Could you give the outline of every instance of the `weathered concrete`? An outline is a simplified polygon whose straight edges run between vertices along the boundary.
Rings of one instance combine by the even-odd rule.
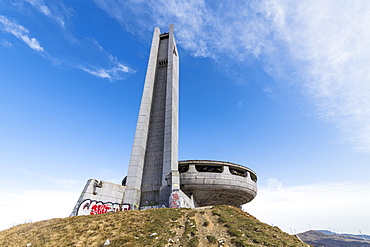
[[[257,190],[256,182],[258,177],[252,170],[243,166],[227,162],[203,160],[178,161],[178,122],[179,78],[179,58],[174,35],[174,27],[170,24],[169,33],[160,34],[159,28],[154,29],[146,76],[132,151],[127,176],[124,180],[123,186],[91,179],[87,183],[71,215],[96,214],[112,211],[140,208],[179,207],[191,207],[224,204],[239,206],[250,201],[256,196]]]
[[[75,206],[71,215],[72,216],[91,214],[99,214],[94,212],[94,210],[97,211],[98,207],[93,207],[93,205],[105,206],[103,210],[110,211],[116,211],[121,210],[122,199],[125,193],[126,186],[124,186],[94,179],[89,179],[86,184]],[[130,205],[128,207],[124,209],[130,209]]]
[[[169,33],[160,34],[159,28],[155,28],[153,36],[143,94],[129,167],[127,179],[127,191],[124,198],[124,202],[131,204],[139,204],[140,206],[151,205],[164,205],[168,206],[171,191],[179,189],[179,179],[177,170],[178,154],[178,89],[179,67],[179,59],[174,36],[174,28],[171,23]]]
[[[179,161],[180,181],[181,190],[189,196],[193,196],[196,203],[200,206],[207,206],[225,204],[236,206],[238,207],[254,199],[257,193],[257,184],[256,186],[257,177],[255,173],[249,168],[239,165],[227,162],[202,160]]]

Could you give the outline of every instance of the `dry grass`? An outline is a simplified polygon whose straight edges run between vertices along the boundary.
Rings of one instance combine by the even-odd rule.
[[[303,246],[307,247],[308,245],[302,242],[297,238],[286,233],[281,231],[278,227],[273,227],[267,224],[260,222],[254,217],[247,213],[241,210],[234,207],[224,205],[215,207],[212,211],[214,214],[219,216],[219,221],[225,223],[225,225],[228,229],[230,234],[232,237],[231,242],[235,244],[235,246],[270,246],[279,247],[277,246],[286,247],[290,246],[294,247]]]
[[[269,226],[260,222],[253,217],[233,207],[225,206],[218,206],[211,209],[196,210],[184,209],[152,209],[140,211],[136,210],[89,216],[80,216],[29,223],[13,227],[4,231],[0,232],[0,246],[25,246],[30,243],[31,247],[48,246],[101,246],[109,238],[111,246],[305,246],[294,237],[282,232],[278,228]]]

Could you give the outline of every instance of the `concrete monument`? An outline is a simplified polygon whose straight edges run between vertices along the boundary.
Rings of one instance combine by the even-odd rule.
[[[240,165],[227,162],[204,160],[198,160],[178,161],[178,106],[179,72],[179,57],[174,36],[174,27],[171,23],[168,33],[161,34],[159,28],[154,29],[147,70],[133,146],[127,175],[123,180],[121,185],[90,179],[87,183],[71,215],[97,214],[122,210],[168,207],[192,207],[224,204],[239,206],[252,200],[256,196],[257,190],[256,182],[258,176],[250,169]]]
[[[164,205],[168,206],[168,199],[172,190],[179,190],[178,155],[178,108],[179,62],[178,53],[174,36],[174,29],[172,24],[169,29],[169,33],[160,34],[160,29],[155,27],[151,48],[141,104],[127,178],[124,201],[133,204],[138,204],[142,205],[149,204]]]

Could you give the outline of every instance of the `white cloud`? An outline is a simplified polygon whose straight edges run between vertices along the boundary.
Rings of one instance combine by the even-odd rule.
[[[37,39],[29,37],[29,30],[24,27],[16,23],[11,21],[4,16],[0,15],[0,24],[2,24],[0,27],[3,31],[13,34],[16,37],[24,42],[31,48],[36,51],[43,52],[44,50],[40,45]]]
[[[341,232],[356,233],[359,229],[363,232],[370,233],[370,228],[368,223],[370,219],[370,213],[368,209],[370,202],[370,198],[367,196],[370,189],[370,183],[366,184],[342,183],[331,183],[311,184],[300,186],[284,187],[280,182],[275,179],[270,179],[267,187],[259,189],[257,197],[251,202],[243,206],[244,209],[263,222],[276,226],[291,234],[291,229],[301,232],[309,230],[309,225],[314,229],[319,230],[333,228]]]
[[[111,77],[108,72],[104,69],[97,69],[93,70],[82,67],[79,68],[86,72],[87,72],[92,75],[102,78],[112,79],[111,78]]]
[[[370,22],[370,4],[362,0],[355,3],[351,3],[344,1],[318,1],[313,4],[311,1],[303,1],[286,4],[282,1],[278,6],[271,9],[275,16],[276,34],[278,38],[286,43],[286,52],[290,55],[291,63],[295,65],[295,72],[297,76],[293,77],[295,84],[300,84],[317,109],[320,117],[333,122],[344,134],[347,140],[351,141],[355,147],[370,150],[370,71],[368,67],[370,60],[370,34],[366,23]]]
[[[52,10],[47,6],[43,0],[25,0],[29,3],[34,7],[41,13],[44,15],[49,17],[56,21],[63,29],[65,27],[65,23],[63,19],[65,18],[62,16],[66,14],[61,12],[66,10],[62,4],[63,8],[53,8],[53,10]]]
[[[110,69],[106,69],[100,68],[89,69],[84,67],[78,67],[81,69],[91,74],[92,75],[102,78],[112,80],[119,80],[123,79],[125,74],[130,73],[134,73],[134,70],[133,70],[126,66],[118,62],[115,66]]]
[[[359,229],[365,234],[370,234],[370,228],[368,224],[370,218],[370,214],[368,210],[370,199],[367,195],[370,188],[370,184],[335,183],[327,184],[314,184],[301,186],[285,187],[275,179],[271,179],[267,187],[259,189],[257,197],[251,202],[242,207],[261,221],[278,227],[286,232],[291,233],[290,228],[294,231],[299,232],[309,230],[309,225],[314,229],[326,229],[333,228],[337,230],[341,233],[356,233]],[[8,228],[14,225],[48,219],[69,216],[73,209],[81,191],[82,187],[77,185],[72,188],[60,190],[30,190],[19,192],[12,192],[8,190],[0,190],[3,200],[0,201],[0,219],[0,231]]]
[[[43,49],[40,45],[38,41],[34,38],[30,38],[26,35],[23,35],[20,37],[28,46],[37,51],[43,51]]]
[[[132,73],[136,71],[123,64],[118,60],[119,59],[108,52],[100,45],[98,41],[92,38],[85,39],[92,45],[91,49],[95,51],[96,53],[101,55],[103,60],[108,64],[104,66],[110,68],[103,68],[102,66],[82,65],[82,64],[74,66],[90,74],[104,79],[108,79],[112,81],[124,79],[127,74]]]
[[[10,192],[7,190],[0,190],[2,197],[0,204],[1,211],[0,212],[0,231],[4,230],[15,225],[49,219],[54,218],[61,218],[68,217],[72,211],[79,197],[79,191],[40,190],[31,190],[20,192]]]
[[[0,231],[15,225],[20,224],[61,217],[68,217],[76,204],[84,184],[82,184],[75,180],[67,179],[34,172],[21,168],[16,169],[21,173],[17,176],[23,178],[17,182],[11,181],[2,181],[0,188],[0,193],[2,197],[0,201]]]
[[[117,20],[128,30],[137,35],[138,26],[142,29],[152,29],[153,25],[167,28],[169,23],[175,23],[177,43],[189,51],[195,56],[211,57],[222,63],[227,71],[243,64],[248,64],[255,59],[261,60],[266,71],[280,82],[279,86],[295,86],[314,108],[314,114],[324,121],[329,121],[344,134],[344,139],[352,143],[354,147],[370,151],[370,71],[367,66],[370,62],[370,33],[367,26],[370,21],[370,3],[364,0],[355,2],[341,1],[274,1],[270,0],[260,1],[242,1],[214,2],[194,0],[186,1],[172,1],[162,0],[146,2],[140,1],[95,0],[96,4]]]
[[[152,29],[153,25],[167,28],[169,23],[175,23],[176,27],[176,37],[178,42],[183,47],[189,50],[196,56],[217,58],[221,55],[228,54],[239,61],[245,59],[247,55],[259,56],[266,45],[266,36],[271,32],[260,22],[264,21],[263,17],[258,17],[254,10],[255,6],[251,6],[247,3],[237,2],[220,3],[210,6],[204,1],[193,0],[191,1],[153,1],[149,2],[133,1],[124,1],[126,2],[111,0],[107,1],[95,0],[96,4],[134,33],[138,30],[130,26],[142,25],[145,29]],[[141,17],[145,15],[146,19]]]
[[[21,40],[34,50],[42,52],[42,56],[48,59],[57,65],[64,63],[70,66],[76,67],[85,71],[92,75],[102,78],[111,80],[111,81],[124,79],[128,73],[133,73],[136,71],[121,63],[118,58],[105,51],[104,49],[95,39],[91,38],[85,39],[91,43],[86,43],[84,48],[88,47],[93,50],[94,50],[97,55],[101,55],[102,61],[96,59],[95,63],[106,63],[103,65],[85,65],[85,61],[80,62],[80,65],[73,65],[67,60],[63,62],[63,59],[56,58],[44,51],[37,39],[29,36],[29,30],[23,26],[16,23],[16,21],[12,21],[4,16],[0,15],[0,30],[13,34],[16,37]],[[62,14],[57,11],[51,11],[46,5],[43,0],[28,0],[26,1],[36,8],[45,15],[58,21],[64,27],[64,22],[62,16]],[[3,46],[11,47],[13,45],[6,41],[0,43]],[[70,36],[73,44],[79,44],[76,39]],[[63,4],[61,9],[66,9]],[[91,49],[87,51],[91,54]],[[64,14],[68,16],[68,13]],[[66,33],[68,33],[66,29]]]
[[[29,3],[35,7],[37,7],[41,13],[42,13],[47,16],[52,17],[52,15],[50,9],[46,6],[42,0],[25,0]]]

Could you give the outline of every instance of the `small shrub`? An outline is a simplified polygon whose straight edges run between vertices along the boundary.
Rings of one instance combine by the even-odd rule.
[[[210,235],[206,236],[206,237],[208,241],[208,242],[212,244],[217,243],[217,241],[216,237]]]
[[[194,237],[190,240],[189,241],[187,245],[189,247],[197,247],[199,244],[199,239],[198,237]]]
[[[196,212],[194,210],[188,213],[188,217],[194,217]]]
[[[189,234],[191,234],[189,235],[194,236],[197,230],[196,228],[196,224],[194,219],[190,219],[185,222],[185,232],[184,230],[183,237],[189,236],[187,235]]]

